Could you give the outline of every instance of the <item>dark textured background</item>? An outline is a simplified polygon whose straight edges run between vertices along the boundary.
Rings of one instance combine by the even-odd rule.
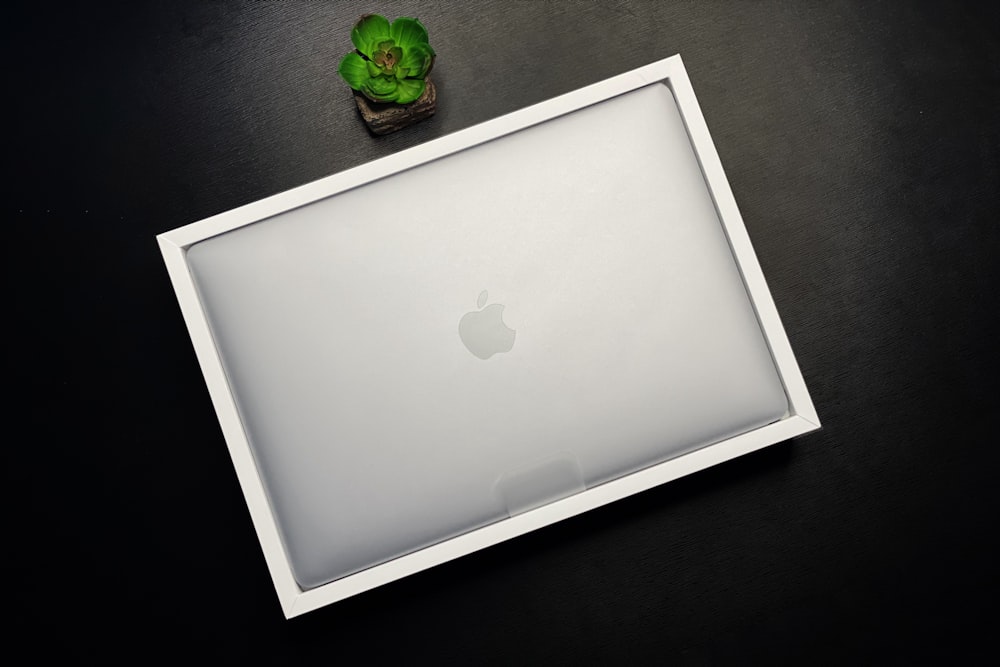
[[[162,655],[289,663],[301,658],[328,662],[348,650],[375,659],[426,657],[459,662],[904,662],[989,655],[997,617],[997,304],[1000,195],[1000,19],[987,2],[634,2],[320,2],[46,3],[7,13],[5,210],[9,328],[19,336],[7,346],[9,384],[21,398],[11,404],[5,462],[14,528],[6,531],[13,613],[33,632],[32,649],[105,662],[143,663]],[[675,53],[682,54],[825,430],[702,473],[287,622],[282,617],[212,407],[153,238],[156,234],[486,120]],[[433,120],[377,140],[367,135],[335,70],[354,20],[364,10],[421,17],[438,52],[439,111]]]

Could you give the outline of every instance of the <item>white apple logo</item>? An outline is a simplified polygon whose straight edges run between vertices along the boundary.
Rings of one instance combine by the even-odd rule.
[[[484,308],[488,297],[488,292],[483,289],[477,300],[477,305],[480,310],[466,313],[461,319],[459,325],[459,333],[462,341],[472,354],[481,359],[487,359],[497,353],[502,353],[510,351],[514,344],[516,332],[505,325],[502,319],[503,304],[492,304]]]

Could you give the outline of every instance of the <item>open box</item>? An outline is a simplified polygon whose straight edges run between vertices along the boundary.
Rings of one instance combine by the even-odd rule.
[[[285,616],[289,618],[819,427],[818,421],[680,57],[676,56],[157,237],[211,395]],[[658,318],[668,351],[676,331],[689,348],[672,356],[715,365],[711,381],[689,366],[679,391],[660,395],[659,421],[639,437],[635,420],[576,425],[590,433],[588,443],[562,445],[556,458],[541,456],[519,471],[509,453],[561,435],[558,429],[608,395],[607,387],[575,389],[593,359],[541,376],[524,370],[548,365],[564,346],[532,343],[532,332],[550,326],[527,294],[543,284],[560,288],[560,307],[545,299],[549,310],[585,308],[606,285],[600,272],[621,274],[632,250],[651,241],[641,236],[618,237],[634,223],[674,235],[656,239],[686,247],[668,272],[651,259],[655,279],[684,285],[689,312],[704,300],[716,314],[700,323]],[[489,281],[516,320],[521,365],[486,358],[512,347],[515,335],[482,354],[462,331],[439,335],[437,319],[452,330],[474,294]],[[475,474],[495,472],[481,514],[440,526],[439,515],[472,509],[480,491],[445,490],[436,502],[384,529],[395,542],[378,552],[366,547],[383,539],[375,510],[388,490],[417,483],[414,500]],[[482,388],[464,383],[474,365],[495,375],[489,382],[520,382],[526,399],[487,400],[487,408],[471,419],[503,418],[498,441],[475,435],[460,451],[441,439],[468,426]],[[405,313],[391,317],[432,322],[417,334],[375,341],[372,300],[402,301]],[[595,331],[611,336],[623,317],[642,311],[636,292],[649,277],[638,274],[623,292],[601,295],[613,314],[607,326],[596,324],[578,348],[588,350]],[[416,434],[406,445],[407,462],[361,445],[385,429],[398,441],[403,427]],[[322,566],[316,574],[298,541],[337,521],[344,527],[318,546]],[[754,419],[723,427],[742,399],[768,395],[781,395]],[[423,193],[424,217],[380,216],[393,194],[410,201]],[[754,346],[764,351],[767,369],[755,367],[742,386],[735,368]],[[704,405],[695,436],[674,425],[694,399]],[[345,426],[383,392],[387,418]],[[527,409],[537,419],[534,442],[510,434]],[[568,289],[552,267],[574,271],[587,287]],[[430,414],[423,400],[437,392],[449,415]],[[698,258],[713,242],[725,246],[725,259]],[[421,468],[420,447],[435,447],[440,460]],[[656,452],[658,432],[683,440]],[[602,378],[620,378],[618,361],[601,366]],[[643,383],[628,390],[648,397],[663,387]],[[752,320],[752,333],[730,325],[730,316]],[[414,373],[446,371],[447,379],[412,379]],[[411,354],[406,348],[427,338],[434,349]],[[559,406],[530,411],[556,391]],[[616,406],[625,420],[633,399]],[[637,370],[654,376],[661,369],[652,364]],[[430,292],[449,306],[427,305]],[[349,542],[356,553],[332,556]],[[413,509],[396,499],[399,516]],[[376,467],[370,488],[363,474]],[[488,309],[483,288],[478,313]],[[697,227],[709,228],[702,246]]]

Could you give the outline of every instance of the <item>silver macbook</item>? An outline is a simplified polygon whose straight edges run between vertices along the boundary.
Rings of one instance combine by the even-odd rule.
[[[188,262],[297,582],[306,590],[782,418],[789,411],[786,396],[670,89],[659,82],[544,123],[195,244],[188,249]]]

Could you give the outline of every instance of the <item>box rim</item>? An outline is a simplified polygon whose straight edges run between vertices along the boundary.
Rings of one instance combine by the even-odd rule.
[[[631,71],[339,173],[158,235],[157,240],[228,447],[285,618],[290,618],[678,478],[819,428],[820,422],[787,337],[680,55],[675,55]],[[672,89],[689,138],[789,402],[789,413],[784,419],[624,476],[551,503],[483,527],[308,590],[302,590],[295,581],[223,367],[184,254],[194,243],[323,199],[652,84],[663,83]]]

